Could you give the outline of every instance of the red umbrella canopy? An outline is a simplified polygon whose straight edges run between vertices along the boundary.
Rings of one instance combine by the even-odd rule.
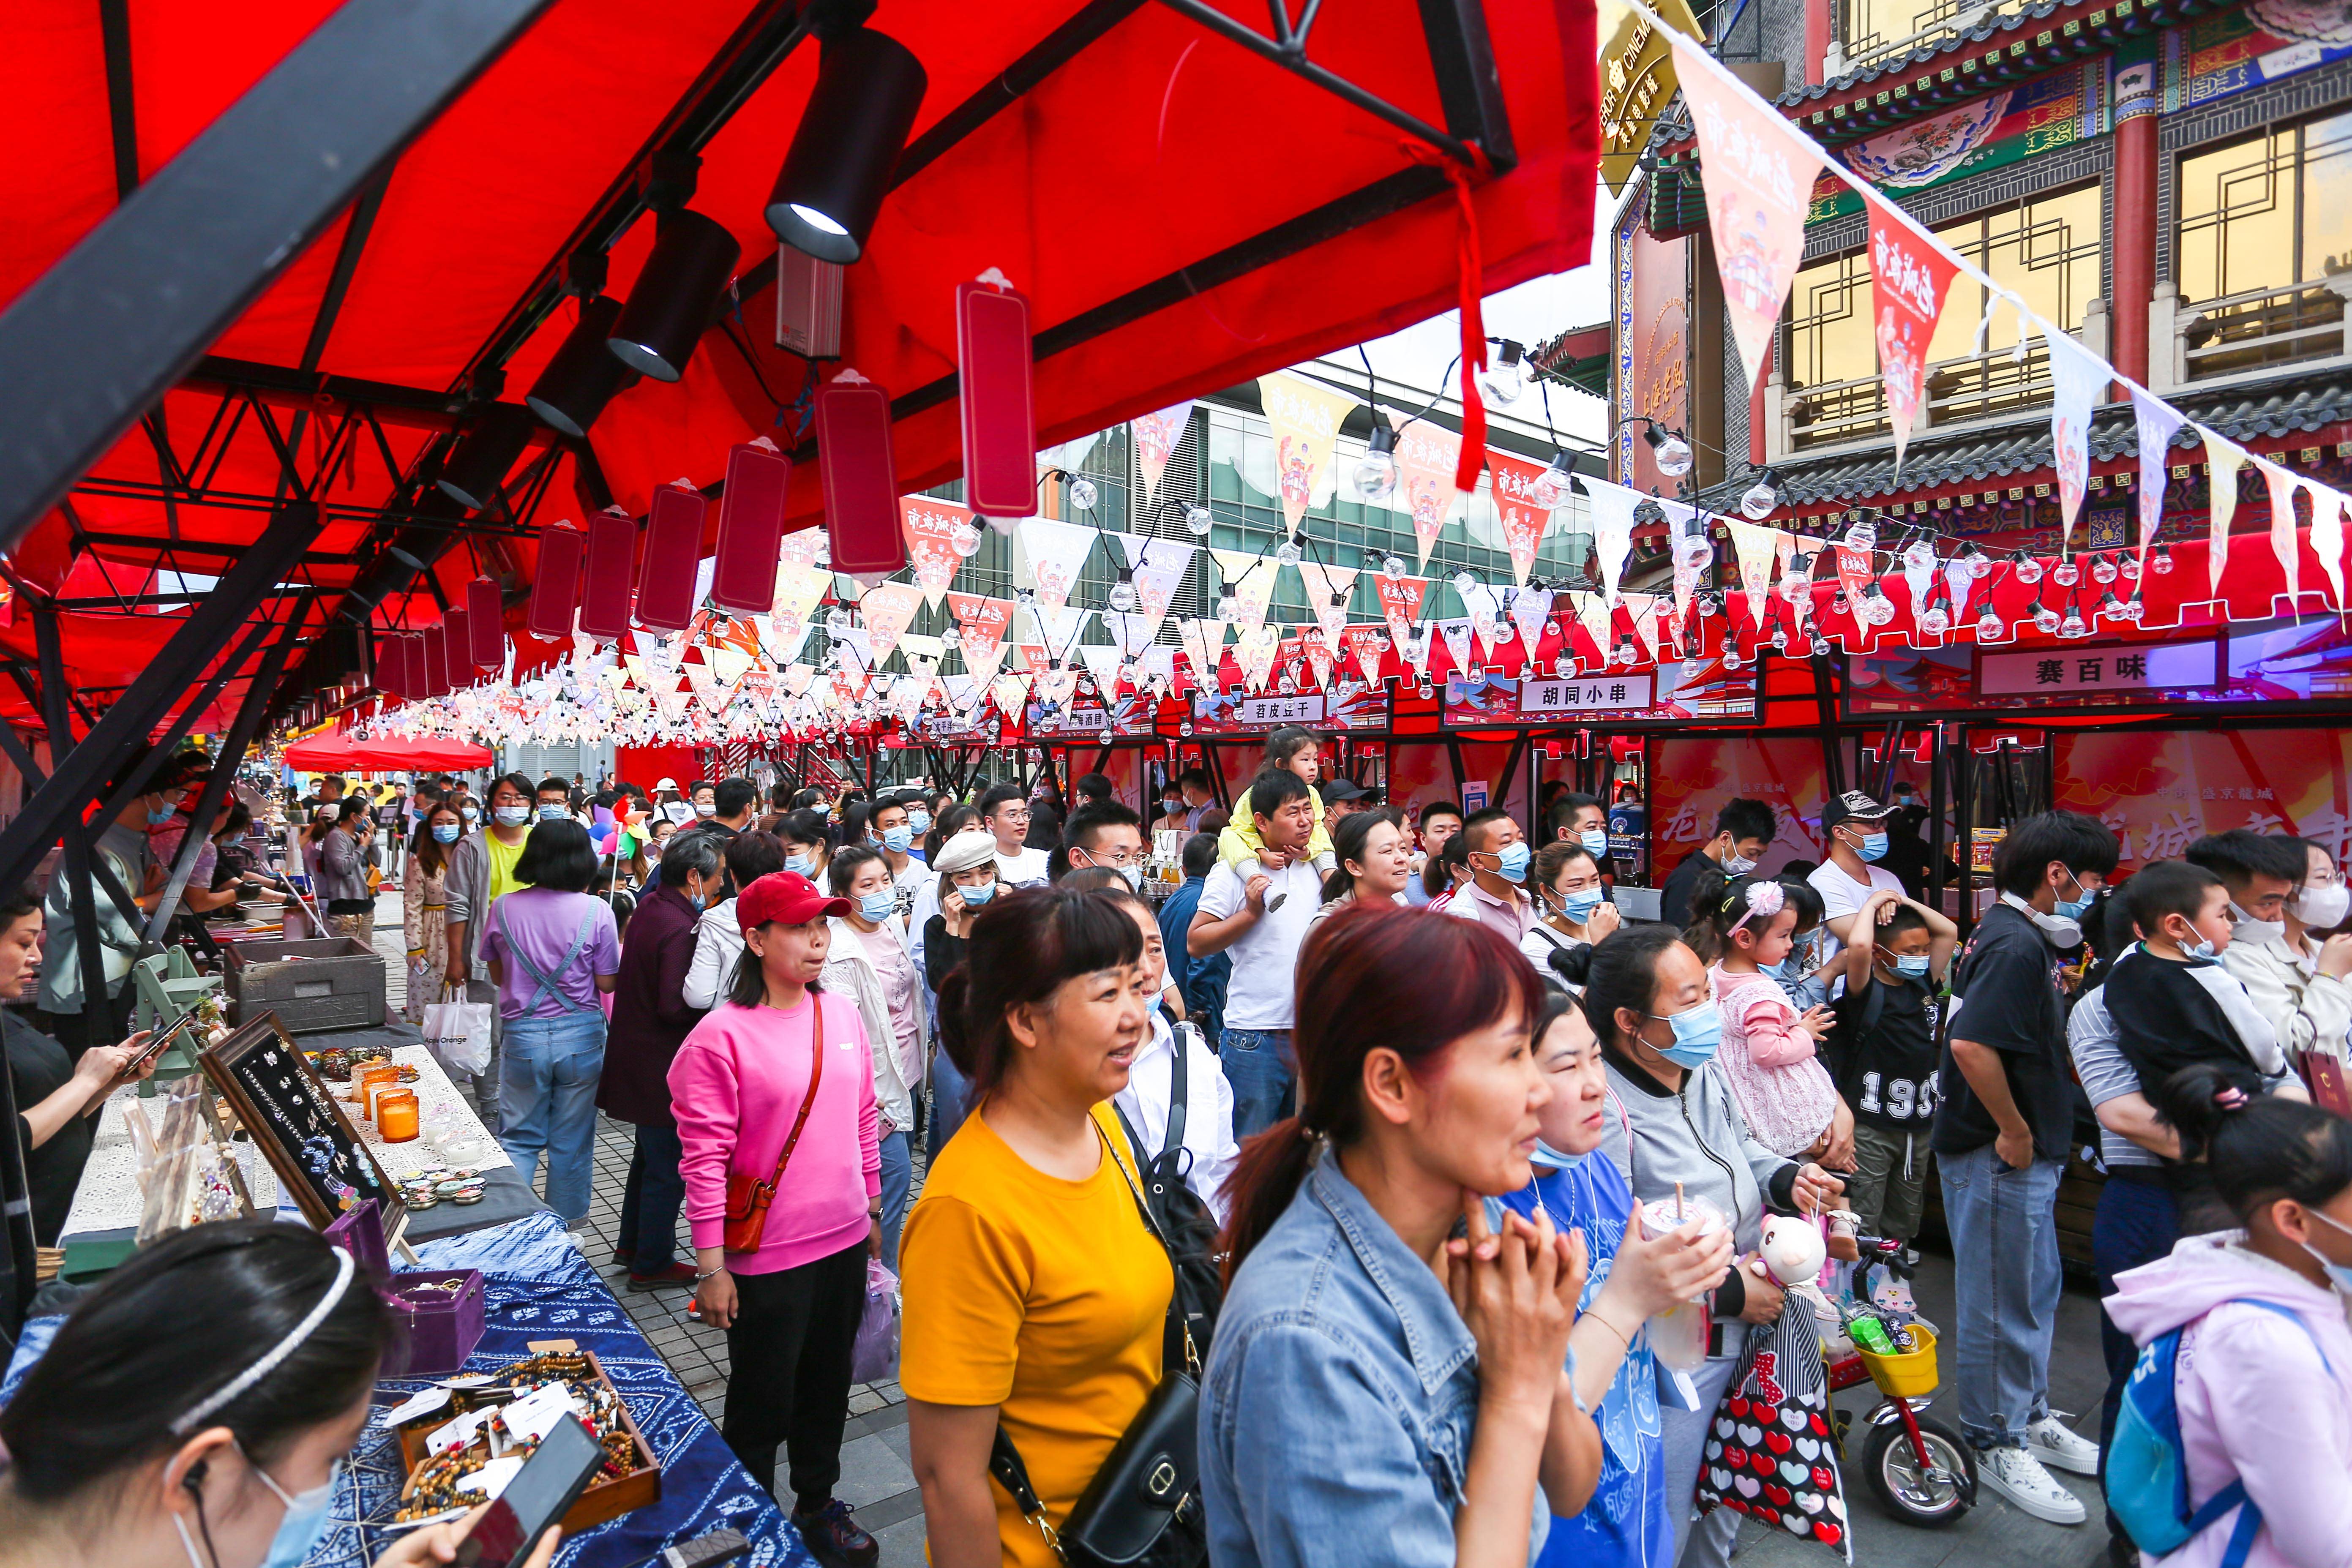
[[[898,488],[913,492],[961,473],[953,289],[995,268],[1032,299],[1039,442],[1064,439],[1390,331],[1453,305],[1464,291],[1464,223],[1437,154],[1395,116],[1480,142],[1470,183],[1480,259],[1466,279],[1474,295],[1587,261],[1598,136],[1593,0],[1360,0],[1318,14],[1305,57],[1395,112],[1384,119],[1226,36],[1268,28],[1266,11],[1228,0],[1208,19],[1145,0],[881,0],[867,23],[913,50],[929,78],[906,163],[844,285],[843,362],[894,394]],[[551,288],[593,211],[650,172],[650,156],[743,37],[795,26],[794,0],[556,0],[220,337],[186,384],[102,460],[19,552],[60,562],[98,550],[123,563],[220,573],[222,558],[174,553],[175,542],[234,550],[265,526],[285,452],[319,482],[328,526],[296,575],[332,605],[388,521],[373,517],[437,445],[463,383],[519,401],[576,317]],[[0,18],[18,90],[0,97],[0,132],[19,153],[0,170],[0,304],[23,289],[332,12],[330,0],[197,7],[125,0],[112,73],[103,12],[85,0],[25,0]],[[796,408],[812,368],[774,346],[774,242],[762,211],[815,81],[820,48],[803,37],[698,144],[693,206],[742,243],[736,300],[675,384],[646,380],[621,394],[590,432],[590,447],[617,499],[639,511],[660,481],[719,479],[730,444],[763,432],[807,453]],[[518,586],[530,578],[530,528],[574,510],[569,461],[546,473],[553,497],[443,560],[445,588],[484,570]],[[626,296],[652,244],[654,222],[640,216],[611,243],[606,293]],[[814,462],[794,472],[794,511],[820,509]],[[378,608],[378,625],[434,605],[396,595]],[[1034,82],[1007,102],[986,98],[1009,73]],[[1481,49],[1432,47],[1429,21]]]
[[[496,759],[490,748],[465,741],[432,738],[404,739],[391,737],[360,740],[341,731],[311,736],[289,746],[283,754],[285,764],[301,771],[383,772],[415,770],[447,770],[491,766]]]

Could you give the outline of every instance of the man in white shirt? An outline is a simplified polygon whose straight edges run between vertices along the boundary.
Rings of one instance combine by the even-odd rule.
[[[1874,891],[1884,890],[1901,900],[1906,892],[1896,875],[1875,863],[1886,855],[1889,840],[1886,825],[1895,810],[1861,791],[1849,791],[1826,803],[1822,825],[1829,837],[1830,858],[1806,878],[1824,903],[1822,965],[1827,966],[1853,939],[1851,932],[1854,916],[1869,901]]]
[[[997,784],[983,794],[978,804],[984,823],[996,841],[1000,882],[1009,888],[1045,885],[1049,879],[1048,851],[1025,847],[1024,841],[1030,824],[1030,805],[1025,794],[1016,784]]]
[[[1223,1187],[1239,1155],[1234,1125],[1234,1096],[1215,1053],[1209,1048],[1197,1027],[1186,1022],[1171,1026],[1162,1011],[1153,1013],[1151,1035],[1138,1050],[1130,1067],[1128,1085],[1114,1097],[1114,1105],[1134,1129],[1150,1156],[1157,1156],[1166,1141],[1180,1043],[1186,1080],[1181,1144],[1190,1156],[1184,1184],[1205,1204],[1222,1229],[1229,1217]]]
[[[1207,880],[1187,937],[1188,952],[1196,958],[1230,951],[1234,963],[1224,1010],[1220,1058],[1233,1089],[1234,1135],[1247,1137],[1294,1113],[1296,1066],[1291,1039],[1295,1005],[1294,973],[1299,949],[1320,902],[1320,879],[1307,855],[1317,823],[1313,794],[1297,773],[1275,768],[1252,782],[1249,804],[1262,846],[1284,859],[1278,869],[1254,859],[1214,867]]]

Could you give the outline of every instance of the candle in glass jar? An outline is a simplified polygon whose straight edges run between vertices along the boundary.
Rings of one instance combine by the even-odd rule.
[[[402,1142],[417,1139],[420,1129],[420,1107],[417,1096],[412,1089],[394,1089],[380,1093],[375,1103],[376,1118],[381,1134],[386,1142]]]

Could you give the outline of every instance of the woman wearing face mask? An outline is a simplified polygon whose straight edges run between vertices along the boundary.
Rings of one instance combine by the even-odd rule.
[[[835,918],[824,978],[827,992],[855,1000],[873,1046],[874,1095],[878,1108],[883,1209],[883,1259],[896,1268],[898,1239],[911,1190],[910,1133],[914,1125],[913,1096],[920,1089],[928,1043],[928,1026],[917,971],[896,912],[896,894],[889,868],[879,851],[856,844],[835,851],[828,869],[830,892],[849,904],[847,913]]]
[[[922,920],[912,945],[930,992],[937,995],[950,972],[966,961],[972,921],[1002,892],[994,841],[972,808],[956,805],[941,815],[944,822],[963,812],[967,816],[935,849],[931,860],[940,876],[919,891],[913,918]],[[927,1152],[935,1160],[967,1115],[968,1083],[950,1055],[944,1049],[933,1051],[929,1068],[929,1113],[926,1131]],[[936,910],[922,918],[927,900]]]
[[[226,1221],[187,1228],[140,1251],[79,1302],[0,1415],[9,1464],[0,1475],[0,1564],[21,1568],[299,1568],[329,1529],[338,1471],[367,1426],[378,1364],[394,1331],[389,1314],[346,1254],[307,1228],[263,1220]],[[373,1558],[379,1568],[422,1568],[451,1563],[471,1520],[395,1536]],[[518,1568],[547,1568],[558,1533],[551,1529]]]
[[[1323,901],[1309,926],[1355,904],[1404,904],[1403,891],[1410,874],[1410,842],[1402,826],[1402,814],[1392,807],[1379,806],[1343,817],[1331,834],[1338,866],[1322,882]]]
[[[730,838],[704,835],[721,862],[698,887],[699,917],[693,932],[692,960],[684,979],[683,998],[688,1006],[703,1010],[717,1005],[727,994],[743,943],[735,917],[735,897],[722,897],[730,887],[740,889],[761,876],[783,869],[783,850],[773,836],[751,830]],[[683,856],[680,868],[672,873],[684,879]],[[698,867],[703,858],[698,851],[692,858]]]
[[[1606,901],[1600,862],[1587,847],[1577,841],[1559,840],[1546,846],[1535,858],[1530,882],[1541,915],[1520,942],[1521,951],[1538,966],[1540,973],[1551,974],[1550,957],[1555,951],[1572,949],[1599,942],[1619,927],[1620,916],[1615,905]]]
[[[1643,1234],[1625,1177],[1608,1159],[1591,1157],[1614,1117],[1600,1047],[1580,1006],[1564,994],[1551,993],[1535,1031],[1536,1063],[1552,1086],[1552,1099],[1538,1112],[1539,1137],[1530,1185],[1502,1200],[1515,1212],[1531,1217],[1540,1205],[1559,1232],[1582,1234],[1590,1254],[1589,1272],[1570,1347],[1579,1397],[1594,1415],[1603,1444],[1602,1470],[1591,1504],[1571,1518],[1555,1516],[1538,1568],[1670,1568],[1675,1532],[1667,1497],[1655,1363],[1641,1330],[1647,1320],[1719,1285],[1732,1259],[1730,1235],[1686,1228],[1653,1237]],[[1568,963],[1580,973],[1586,961],[1580,956]]]
[[[1167,1255],[1138,1213],[1137,1173],[1108,1100],[1124,1086],[1147,1030],[1147,1012],[1132,974],[1142,950],[1137,923],[1108,899],[1058,889],[1013,891],[992,900],[971,923],[970,962],[949,975],[940,993],[943,1048],[974,1086],[974,1112],[931,1167],[907,1230],[901,1384],[935,1568],[1058,1568],[1054,1546],[990,1478],[991,1450],[1000,1428],[1016,1449],[1051,1522],[1059,1523],[1160,1381],[1173,1279]]]
[[[1459,1568],[1525,1564],[1545,1537],[1549,1515],[1576,1515],[1591,1498],[1601,1464],[1599,1437],[1567,1368],[1571,1323],[1586,1277],[1585,1247],[1538,1209],[1532,1224],[1491,1200],[1527,1186],[1551,1087],[1529,1052],[1545,991],[1508,942],[1484,924],[1409,910],[1360,908],[1323,922],[1305,942],[1297,971],[1298,1112],[1250,1141],[1230,1189],[1229,1285],[1201,1395],[1200,1452],[1213,1561],[1288,1568],[1364,1561]]]
[[[2246,1568],[2297,1568],[2352,1562],[2352,1491],[2343,1482],[2352,1460],[2352,1333],[2346,1325],[2347,1296],[2352,1293],[2352,1122],[2301,1101],[2251,1095],[2230,1068],[2198,1063],[2165,1080],[2153,1098],[2190,1155],[2202,1154],[2215,1188],[2244,1228],[2183,1238],[2168,1257],[2119,1274],[2105,1307],[2116,1323],[2141,1345],[2180,1329],[2173,1381],[2189,1504],[2200,1508],[2232,1485],[2242,1487],[2246,1502],[2227,1510],[2163,1561],[2179,1568],[2212,1568],[2229,1559],[2257,1510],[2260,1523],[2242,1559]]]
[[[1813,1212],[1843,1186],[1814,1163],[1801,1164],[1776,1154],[1751,1136],[1728,1082],[1720,1073],[1700,1070],[1714,1060],[1722,1037],[1722,1019],[1699,957],[1665,926],[1623,927],[1591,950],[1582,1007],[1601,1038],[1610,1089],[1623,1115],[1604,1126],[1601,1148],[1625,1176],[1637,1202],[1701,1199],[1727,1222],[1740,1260],[1711,1295],[1704,1360],[1689,1373],[1697,1408],[1668,1407],[1662,1416],[1668,1498],[1673,1500],[1678,1559],[1686,1568],[1718,1568],[1727,1560],[1739,1516],[1723,1509],[1694,1522],[1690,1506],[1708,1425],[1741,1357],[1748,1326],[1773,1323],[1780,1316],[1784,1293],[1757,1256],[1767,1204],[1784,1212]]]
[[[879,1173],[874,1085],[865,1026],[848,998],[820,981],[845,904],[791,873],[771,873],[743,889],[735,907],[746,946],[726,1001],[692,1030],[667,1075],[684,1154],[683,1173],[696,1255],[700,1321],[727,1331],[730,1366],[722,1436],[761,1487],[776,1494],[779,1447],[788,1453],[793,1523],[825,1563],[874,1558],[875,1543],[832,1491],[839,1480],[852,1353],[864,1298],[866,1258],[878,1251]],[[773,1196],[750,1247],[728,1248],[730,1181],[772,1183]]]
[[[814,809],[798,809],[787,815],[776,834],[784,852],[784,870],[815,882],[824,883],[831,852],[832,837],[824,815]]]
[[[367,942],[373,940],[374,899],[367,877],[377,859],[372,813],[364,801],[355,796],[341,801],[335,824],[320,843],[320,866],[313,889],[331,932]]]
[[[408,964],[405,1012],[410,1022],[421,1022],[425,1006],[443,997],[447,976],[447,877],[451,852],[464,835],[460,814],[446,805],[436,805],[426,813],[406,856],[403,874],[403,921]]]

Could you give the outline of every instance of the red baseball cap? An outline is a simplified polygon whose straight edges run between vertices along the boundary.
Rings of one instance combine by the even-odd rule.
[[[845,917],[853,908],[848,899],[824,896],[807,878],[792,871],[779,871],[759,877],[738,896],[736,912],[740,929],[746,931],[771,921],[801,926],[822,917]]]

